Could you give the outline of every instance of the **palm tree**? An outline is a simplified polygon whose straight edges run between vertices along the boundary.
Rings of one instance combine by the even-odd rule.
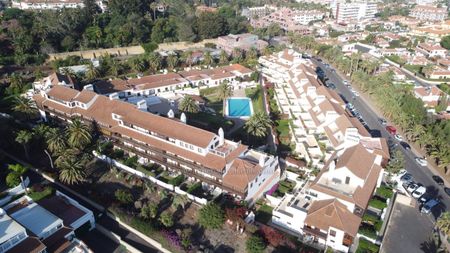
[[[13,73],[10,77],[9,79],[10,85],[9,87],[15,89],[19,90],[17,91],[22,91],[25,86],[25,83],[22,77],[22,76],[19,75],[15,73]]]
[[[433,64],[428,64],[422,68],[422,74],[427,77],[432,73],[435,67]]]
[[[228,63],[229,61],[228,54],[223,50],[221,50],[219,58],[219,63],[222,65],[224,65]]]
[[[83,170],[83,166],[80,160],[79,160],[75,157],[66,157],[68,158],[62,160],[59,166],[60,170],[59,177],[60,181],[67,184],[75,184],[80,182],[84,180],[85,178],[85,173]]]
[[[33,101],[30,99],[26,97],[20,96],[14,96],[13,99],[13,105],[12,110],[22,115],[26,119],[30,119],[34,117],[37,113],[38,111]]]
[[[172,206],[176,209],[177,209],[181,206],[182,209],[184,209],[186,205],[189,201],[189,197],[188,199],[187,195],[176,194],[174,197],[172,202]]]
[[[79,148],[80,149],[84,147],[86,145],[91,142],[92,138],[89,127],[81,122],[79,119],[74,119],[70,125],[68,125],[66,129],[67,141],[71,147]]]
[[[184,51],[182,55],[182,57],[186,65],[187,64],[190,68],[192,65],[194,60],[192,56],[192,51],[188,50],[189,51]]]
[[[161,62],[162,62],[160,57],[159,54],[155,53],[150,53],[148,58],[149,66],[152,72],[155,73],[159,70],[161,66]]]
[[[258,55],[258,53],[256,49],[257,48],[252,47],[249,51],[247,51],[246,55],[246,59],[256,59]]]
[[[167,64],[169,68],[170,69],[174,69],[178,64],[178,56],[175,54],[170,54],[167,58]]]
[[[99,72],[92,62],[89,62],[86,73],[86,76],[87,80],[91,81],[96,79],[99,75]]]
[[[184,112],[191,113],[197,113],[199,110],[199,108],[195,101],[191,96],[187,95],[180,101],[179,106],[178,105],[179,110]]]
[[[119,64],[116,60],[112,59],[111,60],[111,65],[109,71],[109,73],[113,76],[117,76],[119,75],[121,71],[121,67],[120,62]]]
[[[60,129],[58,128],[50,128],[46,135],[45,135],[47,146],[47,147],[52,154],[57,154],[63,151],[66,147],[66,139],[64,135]]]
[[[439,230],[442,233],[447,236],[450,235],[450,212],[445,212],[437,219],[436,224],[436,226]]]
[[[224,81],[218,86],[217,93],[217,97],[219,100],[223,101],[228,97],[230,97],[233,93],[231,85],[229,85],[228,81]]]
[[[139,57],[132,57],[134,58],[130,58],[127,62],[132,69],[137,72],[143,72],[145,69],[145,63],[143,59]]]
[[[22,145],[24,149],[25,155],[27,160],[29,160],[29,158],[28,145],[31,140],[33,137],[33,136],[32,132],[25,130],[20,130],[17,135],[15,141]]]
[[[263,112],[258,112],[253,115],[250,118],[245,124],[244,127],[247,133],[255,137],[265,137],[267,134],[267,129],[270,128],[272,122],[271,121],[268,115]]]
[[[63,67],[60,72],[64,75],[71,78],[75,78],[76,76],[76,75],[72,69],[67,67]]]
[[[243,54],[241,49],[239,48],[234,48],[233,51],[232,55],[233,57],[233,62],[241,62],[243,57]]]
[[[214,60],[210,52],[208,51],[204,54],[203,59],[203,63],[209,67],[214,61]]]
[[[154,21],[157,17],[156,14],[156,10],[158,7],[158,3],[155,1],[153,1],[150,5],[150,9],[154,10],[153,11],[153,19]]]

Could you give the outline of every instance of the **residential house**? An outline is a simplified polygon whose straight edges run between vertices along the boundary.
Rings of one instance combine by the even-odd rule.
[[[439,45],[440,44],[421,43],[419,44],[418,44],[416,48],[416,52],[420,53],[426,56],[427,57],[436,57],[445,58],[447,55],[447,50]]]
[[[424,103],[425,107],[428,108],[429,111],[434,112],[434,107],[436,107],[445,94],[442,90],[435,86],[430,86],[432,87],[415,87],[414,89],[414,93],[415,97],[421,99]],[[446,111],[450,112],[450,99],[447,109],[446,107]]]
[[[364,145],[360,143],[335,153],[328,160],[325,166],[316,178],[298,191],[293,194],[287,194],[273,211],[272,216],[272,223],[299,235],[306,242],[320,244],[341,252],[348,252],[357,235],[362,218],[375,189],[381,185],[383,170],[381,166],[383,160],[381,155],[369,151]]]
[[[217,48],[224,50],[227,54],[232,54],[234,49],[240,49],[244,51],[249,51],[252,47],[259,51],[261,51],[268,46],[268,43],[262,40],[259,40],[257,35],[246,33],[244,34],[240,34],[236,35],[232,34],[225,36],[218,37],[217,42]]]

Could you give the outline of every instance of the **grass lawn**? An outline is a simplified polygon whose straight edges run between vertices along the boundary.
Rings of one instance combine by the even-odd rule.
[[[387,206],[386,202],[378,199],[371,199],[369,202],[369,206],[374,207],[374,208],[382,210],[383,209],[387,207]]]
[[[201,128],[216,131],[221,127],[226,131],[227,130],[233,127],[233,123],[231,120],[225,119],[222,115],[218,113],[215,115],[204,112],[199,112],[197,113],[191,113],[187,115],[188,121],[188,123]]]
[[[245,93],[247,97],[251,98],[253,107],[255,113],[258,112],[262,112],[264,111],[263,92],[263,91],[260,86],[258,86],[254,88],[247,88],[245,89]]]
[[[54,193],[54,189],[52,187],[48,186],[39,191],[32,189],[28,195],[33,201],[37,202],[47,197],[52,195]]]
[[[385,186],[380,186],[376,191],[376,195],[377,195],[383,198],[388,199],[392,197],[393,193],[392,188]]]
[[[289,180],[285,180],[280,182],[278,187],[274,194],[276,196],[282,197],[288,192],[292,191],[296,184],[295,182]]]
[[[273,208],[269,206],[264,204],[258,209],[255,216],[255,220],[262,223],[266,224],[271,220]]]
[[[289,120],[285,119],[281,119],[283,120],[277,120],[276,123],[276,129],[280,136],[283,137],[288,137],[289,135],[290,130],[289,127]]]
[[[359,241],[358,247],[356,251],[356,253],[375,253],[379,252],[379,246],[374,244],[363,238],[360,238]]]

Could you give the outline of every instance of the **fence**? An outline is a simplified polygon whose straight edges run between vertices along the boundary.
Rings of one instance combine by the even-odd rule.
[[[93,151],[94,156],[95,156],[99,159],[115,166],[116,167],[139,177],[147,179],[156,184],[166,189],[176,193],[178,194],[185,195],[191,200],[197,203],[202,205],[206,205],[207,204],[207,200],[203,198],[197,197],[184,191],[178,187],[166,183],[156,178],[134,169],[119,162],[104,155],[100,155],[95,151]]]

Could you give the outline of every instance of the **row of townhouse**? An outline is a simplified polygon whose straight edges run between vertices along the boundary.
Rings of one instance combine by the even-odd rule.
[[[292,50],[285,51],[266,57],[260,57],[263,76],[270,82],[274,84],[277,102],[282,112],[292,120],[291,131],[292,137],[291,141],[295,144],[297,153],[313,165],[319,167],[321,171],[317,177],[293,194],[287,194],[273,212],[272,222],[301,236],[303,240],[322,244],[339,251],[347,252],[355,238],[363,215],[375,188],[380,185],[382,177],[382,166],[386,165],[389,159],[389,149],[385,138],[372,138],[363,125],[346,110],[346,105],[336,92],[328,90],[320,84],[315,73],[316,68],[309,59],[303,59],[300,54]]]
[[[66,8],[84,8],[85,5],[83,0],[11,0],[11,7],[26,10],[54,10]],[[95,0],[96,3],[102,11],[105,11],[107,7],[106,1],[100,0]]]
[[[447,10],[446,8],[440,8],[435,6],[429,5],[417,5],[410,11],[409,16],[410,16],[422,21],[442,21],[446,19],[448,15]]]
[[[69,197],[58,191],[52,196],[41,200],[37,203],[26,195],[8,204],[0,209],[0,230],[2,233],[0,236],[0,253],[17,253],[32,252],[36,253],[67,252],[91,253],[92,251],[81,241],[76,238],[75,231],[83,231],[95,229],[95,221],[93,212]]]
[[[296,10],[288,8],[282,8],[265,16],[254,19],[251,19],[251,26],[258,28],[265,28],[274,23],[279,25],[282,30],[288,31],[306,33],[310,32],[307,25],[311,22],[324,19],[325,13],[317,10]]]
[[[95,90],[102,94],[118,93],[119,97],[126,96],[157,95],[161,93],[175,91],[175,90],[187,87],[199,87],[203,86],[210,87],[214,87],[219,85],[223,82],[228,82],[231,84],[237,83],[238,79],[249,78],[253,71],[239,64],[232,64],[232,65],[220,67],[212,69],[195,70],[181,71],[177,73],[158,74],[128,79],[127,80],[117,79],[95,83]]]
[[[286,115],[292,120],[291,129],[291,143],[295,144],[295,151],[308,162],[319,168],[323,167],[326,160],[332,155],[335,150],[339,150],[359,142],[364,139],[372,139],[363,125],[346,110],[346,105],[337,93],[324,87],[317,78],[316,68],[309,59],[302,59],[301,54],[291,50],[284,51],[267,57],[261,57],[259,61],[263,76],[269,82],[274,84],[276,100],[282,113]],[[376,148],[387,154],[387,147],[384,139],[373,139],[376,144]]]
[[[119,100],[116,94],[105,96],[86,89],[79,91],[58,84],[47,91],[42,91],[33,97],[39,109],[43,119],[55,118],[69,122],[76,117],[87,123],[95,122],[102,134],[107,138],[111,140],[115,147],[139,157],[141,162],[156,163],[169,170],[176,171],[184,174],[192,180],[202,181],[204,186],[212,190],[225,191],[241,199],[252,202],[258,198],[279,180],[280,174],[277,157],[253,150],[238,142],[226,140],[222,129],[216,134],[185,124],[185,120],[178,120],[172,117],[168,118],[149,113],[145,99],[138,102],[136,106],[130,103]]]

